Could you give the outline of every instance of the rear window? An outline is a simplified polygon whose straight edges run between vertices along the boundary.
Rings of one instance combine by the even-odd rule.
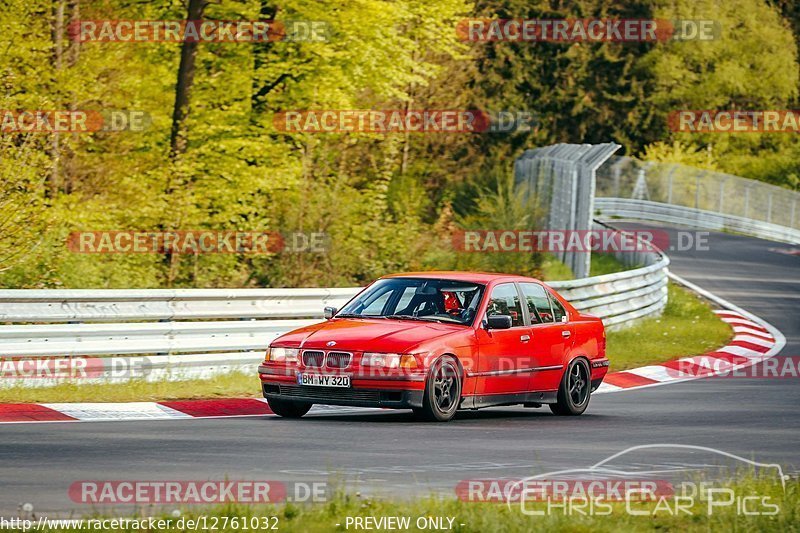
[[[531,324],[546,323],[554,322],[554,318],[549,296],[546,290],[541,285],[534,283],[520,283],[523,292],[531,319]]]
[[[551,294],[549,294],[552,306],[554,318],[554,322],[567,322],[567,313],[565,309],[561,303]]]

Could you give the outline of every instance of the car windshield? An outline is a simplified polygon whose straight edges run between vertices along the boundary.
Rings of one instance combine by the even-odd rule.
[[[344,307],[336,316],[341,317],[381,318],[386,319],[432,321],[471,325],[474,319],[485,287],[476,283],[434,279],[408,278],[388,278],[378,280]]]

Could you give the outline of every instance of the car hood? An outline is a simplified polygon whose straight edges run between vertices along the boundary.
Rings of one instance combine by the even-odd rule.
[[[346,351],[407,352],[424,341],[467,330],[467,326],[431,322],[384,319],[334,319],[297,329],[278,337],[272,344],[288,347],[307,349],[333,349]],[[334,346],[329,346],[329,342],[335,342]]]

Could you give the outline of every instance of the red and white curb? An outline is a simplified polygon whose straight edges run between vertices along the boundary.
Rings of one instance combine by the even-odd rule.
[[[764,320],[707,291],[671,273],[671,278],[719,305],[723,310],[715,311],[721,319],[731,325],[735,335],[730,344],[710,353],[624,371],[609,373],[595,394],[618,392],[698,379],[757,364],[777,354],[785,344],[785,339],[781,332]],[[261,416],[273,414],[265,400],[254,398],[233,398],[229,399],[185,400],[153,402],[99,403],[0,404],[0,423],[14,423],[82,421],[91,422],[108,421],[175,420],[181,419]],[[309,414],[359,413],[385,411],[378,408],[315,406]],[[688,369],[689,373],[681,374]]]
[[[714,376],[755,365],[778,354],[785,345],[785,338],[779,330],[764,320],[686,280],[670,272],[670,278],[724,308],[715,312],[719,318],[730,325],[734,332],[734,337],[729,344],[717,350],[702,355],[682,358],[667,362],[608,374],[601,385],[594,394],[610,393],[687,381]]]
[[[718,350],[698,356],[688,357],[662,363],[608,374],[594,394],[614,392],[626,389],[633,389],[708,377],[762,362],[772,355],[767,355],[776,344],[776,340],[766,328],[744,316],[731,311],[715,311],[719,318],[731,326],[735,334],[731,342]]]
[[[147,420],[173,420],[186,419],[243,417],[273,415],[265,399],[256,398],[224,398],[220,399],[166,401],[156,402],[90,403],[0,404],[0,423],[61,422],[140,421]],[[344,414],[352,412],[385,412],[385,409],[333,406],[314,406],[309,414]]]

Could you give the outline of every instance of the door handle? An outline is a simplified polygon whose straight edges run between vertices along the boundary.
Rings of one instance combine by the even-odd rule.
[[[521,335],[520,337],[520,341],[523,342],[528,342],[530,339],[530,335]]]
[[[568,330],[562,330],[561,335],[562,333],[562,337],[567,338],[568,338],[571,336],[571,332]]]

